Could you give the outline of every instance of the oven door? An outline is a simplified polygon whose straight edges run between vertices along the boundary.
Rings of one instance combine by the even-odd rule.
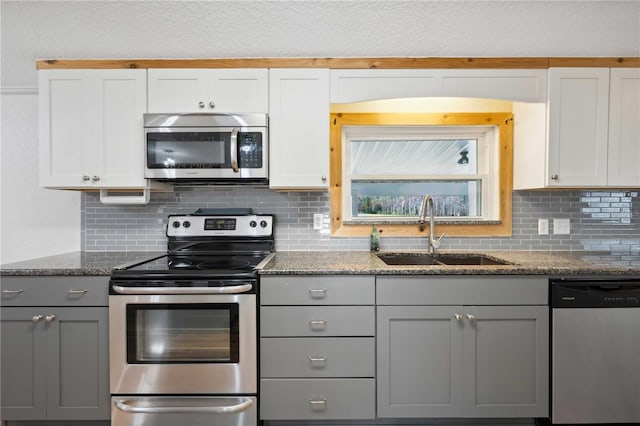
[[[208,295],[112,295],[109,299],[110,353],[110,394],[255,394],[257,389],[257,373],[256,296],[251,294]]]

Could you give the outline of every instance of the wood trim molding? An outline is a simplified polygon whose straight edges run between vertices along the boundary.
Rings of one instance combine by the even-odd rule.
[[[224,58],[202,59],[49,59],[36,61],[36,69],[110,69],[183,68],[318,68],[341,69],[507,69],[545,69],[551,67],[640,67],[640,57],[498,57],[494,58],[472,57],[463,58],[423,57],[404,57],[358,58]]]
[[[440,224],[436,226],[439,233],[443,232],[450,236],[512,236],[513,139],[513,113],[448,113],[444,114],[430,113],[330,113],[330,183],[329,187],[331,226],[331,235],[339,237],[366,236],[371,233],[371,224],[346,224],[342,222],[342,126],[355,125],[372,125],[376,124],[393,125],[494,125],[498,127],[499,135],[499,208],[500,224]],[[377,227],[382,236],[407,237],[428,235],[428,226],[421,232],[416,225],[399,224],[395,225],[379,224]]]

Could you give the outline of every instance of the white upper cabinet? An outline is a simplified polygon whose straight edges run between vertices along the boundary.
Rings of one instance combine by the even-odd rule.
[[[148,69],[149,113],[212,112],[251,113],[266,113],[268,109],[268,69],[249,69],[230,68],[226,69]]]
[[[605,186],[607,181],[608,98],[609,94],[609,68],[551,68],[549,72],[548,129],[548,161],[547,184],[552,187],[576,187]]]
[[[117,69],[113,70],[39,70],[40,180],[42,186],[56,188],[91,189],[114,188],[146,188],[147,182],[144,178],[143,114],[146,110],[146,70]]]
[[[609,123],[608,163],[608,184],[612,186],[640,186],[640,68],[617,68],[611,69],[610,82]]]
[[[269,179],[270,187],[276,189],[301,189],[324,190],[328,189],[329,177],[329,69],[271,69],[269,76],[270,154],[270,174]]]
[[[514,189],[559,188],[637,187],[640,183],[640,68],[550,68],[549,73],[549,92],[545,118],[543,104],[514,103]]]
[[[547,77],[545,69],[385,69],[379,70],[361,69],[356,70],[331,70],[331,103],[348,103],[387,99],[421,97],[458,97],[500,99],[527,102],[544,102],[546,98],[546,85]]]

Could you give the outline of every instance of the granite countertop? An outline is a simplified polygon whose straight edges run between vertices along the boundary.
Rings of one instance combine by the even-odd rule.
[[[69,253],[39,258],[8,264],[0,265],[0,275],[4,276],[55,275],[81,275],[85,276],[94,275],[104,275],[109,276],[114,268],[136,263],[144,260],[161,256],[167,253],[161,252],[73,252]]]
[[[481,266],[457,265],[447,265],[393,266],[387,265],[374,254],[364,251],[319,251],[277,252],[271,261],[260,270],[261,275],[308,274],[320,275],[339,274],[417,275],[575,275],[622,275],[640,277],[640,253],[562,252],[534,251],[489,251],[477,250],[476,252],[507,261],[511,265]],[[53,275],[110,275],[113,269],[164,255],[164,252],[74,252],[35,259],[0,266],[0,275],[6,276]],[[419,251],[401,251],[418,255]]]
[[[510,265],[481,266],[461,265],[441,265],[395,266],[387,265],[374,254],[362,251],[342,252],[279,252],[261,271],[262,275],[305,274],[358,274],[395,275],[464,275],[468,274],[479,275],[588,275],[623,275],[640,277],[640,253],[619,254],[615,253],[585,252],[512,251],[488,251],[478,250],[473,253],[480,253],[507,261]],[[419,252],[401,251],[404,253],[421,253]]]

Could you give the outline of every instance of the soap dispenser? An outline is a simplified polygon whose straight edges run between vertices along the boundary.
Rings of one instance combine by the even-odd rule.
[[[374,223],[370,237],[370,251],[373,252],[379,252],[380,248],[379,241],[379,234],[376,226]]]

